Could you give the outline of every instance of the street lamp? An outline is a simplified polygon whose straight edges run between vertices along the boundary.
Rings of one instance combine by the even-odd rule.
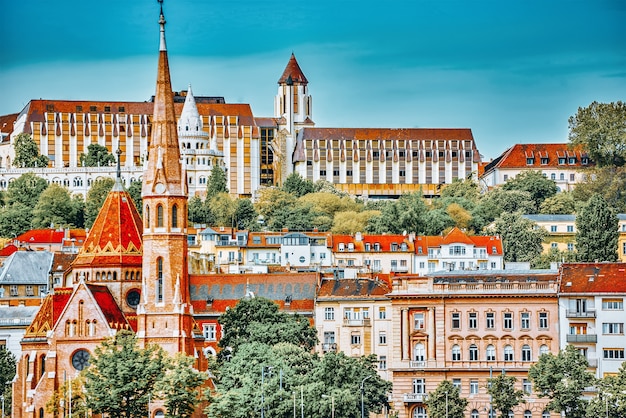
[[[261,401],[261,418],[265,418],[264,411],[264,381],[265,371],[267,368],[268,376],[271,372],[272,368],[273,367],[269,366],[262,365],[262,369],[261,390],[262,394]]]
[[[364,410],[364,384],[366,380],[374,376],[372,375],[368,375],[362,380],[360,388],[361,392],[361,418],[363,418],[365,417]]]
[[[335,395],[328,395],[322,394],[322,397],[325,398],[331,398],[331,418],[334,418],[335,416],[334,396]]]

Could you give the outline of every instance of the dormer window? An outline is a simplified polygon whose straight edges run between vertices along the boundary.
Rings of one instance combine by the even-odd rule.
[[[338,248],[339,251],[341,252],[345,251],[345,244],[343,243],[339,243]]]
[[[567,162],[571,165],[576,164],[576,158],[574,157],[570,157],[569,160],[569,162]]]
[[[348,243],[348,251],[354,251],[354,243]]]
[[[543,165],[547,165],[549,160],[548,157],[542,157],[540,161],[541,164]]]
[[[497,252],[496,246],[492,246],[492,254],[496,254]]]
[[[565,165],[566,161],[566,158],[564,157],[559,157],[558,160],[558,164],[561,165]]]
[[[533,165],[535,160],[534,161],[534,157],[530,157],[526,158],[526,164],[529,165]]]
[[[371,251],[371,244],[369,243],[365,243],[365,251],[369,251],[367,252]]]
[[[581,158],[581,164],[583,165],[587,165],[589,162],[588,156],[587,158],[586,156]]]
[[[374,251],[380,251],[380,243],[375,243],[374,246]]]
[[[398,244],[396,243],[392,243],[391,246],[391,251],[395,251],[394,252],[398,250]]]

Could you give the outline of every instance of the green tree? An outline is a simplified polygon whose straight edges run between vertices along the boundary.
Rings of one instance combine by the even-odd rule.
[[[440,197],[442,199],[453,197],[458,198],[463,198],[473,202],[477,202],[480,197],[480,190],[478,184],[474,181],[470,179],[460,179],[456,178],[458,179],[454,179],[452,183],[444,186],[441,190]]]
[[[621,365],[618,375],[607,375],[598,381],[596,385],[598,392],[597,396],[590,400],[587,410],[587,417],[599,417],[626,418],[626,362]]]
[[[479,206],[474,212],[474,217],[477,214],[488,223],[492,222],[503,213],[507,213],[520,212],[524,214],[531,214],[536,213],[536,208],[534,202],[530,193],[525,191],[515,190],[507,190],[499,187],[490,191],[480,199]]]
[[[541,204],[539,208],[539,213],[544,214],[572,214],[576,212],[576,203],[574,196],[572,192],[561,192],[553,196],[546,198]]]
[[[550,399],[546,406],[548,410],[557,413],[563,412],[569,418],[586,418],[585,411],[588,403],[582,396],[584,388],[592,386],[595,382],[594,376],[587,370],[588,362],[575,346],[569,345],[557,355],[550,353],[542,354],[536,363],[530,367],[528,375],[532,382],[539,397],[546,397]]]
[[[168,418],[186,418],[191,417],[202,399],[201,387],[208,377],[205,373],[197,371],[193,367],[195,359],[178,352],[173,359],[163,378],[156,383],[155,387],[159,398],[163,399],[167,411],[165,416]]]
[[[576,262],[577,258],[577,255],[575,251],[561,251],[557,248],[550,248],[549,252],[543,252],[536,258],[531,262],[531,267],[537,269],[549,269],[552,263],[563,263]]]
[[[577,203],[586,202],[595,194],[601,194],[613,209],[618,213],[626,213],[626,167],[621,167],[607,166],[586,170],[583,182],[577,184],[575,188],[572,192],[574,199]]]
[[[432,418],[464,418],[464,411],[468,403],[467,399],[460,397],[460,390],[448,380],[443,380],[433,392],[429,393],[426,403],[428,410],[428,416]]]
[[[228,182],[225,171],[219,166],[214,166],[208,179],[207,186],[207,191],[206,200],[209,201],[215,196],[221,193],[228,193]]]
[[[195,196],[189,199],[188,208],[188,219],[191,224],[200,224],[209,225],[215,223],[215,218],[212,213],[207,203],[199,196]]]
[[[142,181],[132,181],[127,189],[127,190],[140,215],[142,214],[143,205],[142,204]]]
[[[363,206],[347,196],[342,196],[328,192],[312,192],[314,193],[309,193],[299,198],[298,201],[302,203],[308,203],[312,204],[316,212],[327,215],[333,219],[336,213],[347,211],[361,211]]]
[[[236,199],[235,220],[235,225],[238,229],[245,230],[259,230],[258,219],[258,215],[251,200],[247,198]]]
[[[542,250],[542,243],[547,233],[544,229],[540,228],[535,229],[535,223],[527,218],[524,218],[520,212],[504,213],[495,221],[495,233],[500,235],[503,244],[504,260],[511,262],[530,262],[541,254]]]
[[[382,208],[380,216],[373,217],[367,228],[367,232],[377,234],[389,233],[396,234],[404,233],[402,232],[421,234],[425,231],[426,227],[425,215],[428,211],[421,192],[416,192],[408,194],[402,195],[397,201],[389,203]]]
[[[105,341],[94,350],[94,355],[90,360],[91,366],[84,371],[85,381],[85,391],[87,395],[88,406],[95,414],[106,414],[113,417],[137,418],[144,417],[150,397],[155,395],[155,384],[163,378],[167,367],[164,351],[160,347],[150,346],[144,349],[138,348],[135,336],[132,332],[123,330],[118,332],[114,337]]]
[[[87,146],[87,154],[81,153],[80,158],[80,162],[81,166],[86,167],[100,167],[109,166],[115,164],[117,160],[113,154],[109,152],[107,148],[97,143],[93,143]]]
[[[515,377],[502,374],[488,380],[487,392],[491,397],[491,404],[494,411],[500,411],[500,418],[507,418],[510,411],[521,402],[524,396],[524,391],[514,388],[517,381]]]
[[[86,395],[83,390],[84,380],[81,375],[64,381],[60,388],[54,392],[46,404],[46,411],[53,414],[56,416],[68,416],[69,409],[70,395],[71,395],[72,414],[78,417],[85,416],[88,412]]]
[[[585,108],[579,107],[576,115],[569,117],[569,139],[572,145],[580,145],[589,152],[589,156],[600,166],[623,166],[626,161],[626,104],[620,101],[608,103],[599,103],[595,101]]]
[[[19,203],[16,203],[0,208],[0,237],[13,238],[27,231],[31,228],[32,210]]]
[[[284,191],[293,195],[298,198],[315,191],[315,187],[313,182],[311,180],[305,179],[297,172],[292,172],[285,180],[281,188]]]
[[[545,177],[541,171],[530,170],[528,171],[524,171],[516,176],[515,178],[510,179],[502,186],[503,190],[516,190],[529,192],[534,203],[535,208],[539,208],[541,204],[545,199],[556,195],[558,189],[554,181]]]
[[[218,344],[221,349],[229,348],[231,353],[236,353],[239,346],[247,342],[256,342],[271,345],[281,342],[287,342],[311,350],[317,343],[317,334],[315,329],[304,316],[290,314],[280,311],[275,303],[269,299],[258,297],[248,297],[239,301],[233,309],[228,310],[220,316],[219,322],[225,330]]]
[[[48,186],[46,180],[37,176],[33,173],[25,173],[8,184],[6,195],[6,203],[9,205],[16,203],[20,203],[25,207],[32,211],[37,203],[41,194]]]
[[[73,226],[76,219],[76,207],[70,196],[69,191],[64,187],[57,184],[51,184],[41,195],[37,204],[33,210],[33,214],[32,227],[37,228],[45,228],[61,226]]]
[[[333,225],[330,232],[337,234],[354,234],[358,232],[366,231],[366,228],[372,217],[381,214],[378,211],[366,210],[361,212],[347,211],[337,212],[333,219]]]
[[[71,203],[74,216],[74,220],[70,223],[77,228],[84,228],[85,203],[82,194],[74,194],[71,199]]]
[[[112,178],[105,178],[104,179],[100,179],[93,182],[86,196],[85,207],[85,219],[84,223],[86,228],[91,228],[108,194],[112,189],[115,182]]]
[[[318,218],[321,214],[317,212],[312,204],[297,201],[292,205],[280,207],[275,210],[272,217],[267,222],[268,227],[272,230],[279,231],[284,228],[294,231],[303,231],[310,230],[315,227],[322,231],[329,229],[332,225],[332,219],[327,217],[324,222],[319,222]]]
[[[37,145],[30,135],[25,133],[20,133],[15,138],[14,144],[15,158],[13,162],[13,166],[18,168],[25,167],[31,168],[36,167],[47,167],[49,159],[45,156],[39,154],[39,150]]]
[[[444,208],[439,208],[437,209],[433,209],[427,212],[424,217],[425,227],[424,235],[430,235],[430,236],[442,234],[446,229],[450,228],[455,225],[455,222],[447,212]]]
[[[608,205],[605,199],[600,195],[594,195],[582,209],[576,218],[576,245],[579,261],[588,262],[601,261],[614,262],[618,260],[617,247],[619,235],[618,224],[618,219],[612,208]]]
[[[272,221],[275,212],[282,208],[295,205],[297,201],[296,197],[276,187],[267,187],[269,188],[264,188],[259,191],[259,197],[255,205],[255,207],[258,212],[263,218],[266,225],[269,225]]]
[[[207,197],[207,202],[210,213],[214,214],[214,223],[219,226],[235,227],[235,214],[237,207],[237,202],[227,192],[221,192],[209,198]]]
[[[0,348],[0,376],[1,382],[11,382],[16,374],[16,360],[14,355],[6,348]],[[12,386],[8,384],[4,384],[1,393],[4,397],[5,403],[5,414],[10,417],[11,413]]]

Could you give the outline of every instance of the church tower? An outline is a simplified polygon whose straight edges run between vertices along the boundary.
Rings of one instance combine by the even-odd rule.
[[[165,20],[161,6],[160,20],[160,46],[151,140],[148,150],[147,168],[144,173],[142,190],[143,206],[143,248],[141,300],[137,310],[138,320],[138,337],[143,344],[156,343],[170,353],[181,352],[193,355],[193,321],[189,294],[187,256],[187,193],[186,176],[181,164],[176,119],[165,38]]]
[[[275,160],[279,159],[281,164],[282,178],[276,179],[280,185],[294,169],[294,161],[293,154],[298,133],[303,127],[313,127],[314,123],[311,117],[312,113],[312,99],[308,92],[308,81],[301,69],[293,53],[282,75],[278,81],[278,92],[275,98],[274,115],[279,121],[279,131],[272,145]]]

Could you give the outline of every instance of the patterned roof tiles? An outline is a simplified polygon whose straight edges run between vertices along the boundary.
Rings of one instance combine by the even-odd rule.
[[[302,128],[301,133],[302,139],[306,140],[323,139],[339,139],[364,140],[457,140],[474,140],[471,129],[465,128]]]
[[[560,293],[578,293],[582,294],[595,293],[617,293],[626,294],[626,263],[566,263],[561,265],[560,274]]]
[[[495,168],[534,168],[538,169],[562,167],[565,168],[580,168],[593,164],[590,162],[586,165],[582,164],[582,158],[587,156],[586,150],[580,146],[572,147],[567,143],[540,143],[536,144],[517,144],[507,150],[501,155],[485,167],[485,172]],[[565,164],[559,164],[559,157],[566,157]],[[569,157],[575,158],[575,162],[570,164]],[[542,158],[547,159],[542,161]]]
[[[289,84],[298,83],[306,85],[308,81],[302,71],[295,57],[294,53],[292,53],[288,63],[281,77],[278,82],[279,85],[284,83]]]

